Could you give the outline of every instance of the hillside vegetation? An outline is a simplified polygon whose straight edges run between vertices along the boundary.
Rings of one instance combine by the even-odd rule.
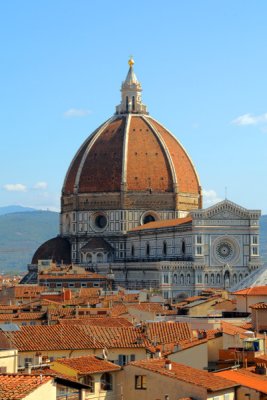
[[[0,272],[5,271],[19,271],[26,270],[27,264],[31,262],[32,257],[36,249],[45,241],[55,236],[59,233],[59,214],[55,212],[45,211],[34,211],[32,212],[22,212],[0,215]]]

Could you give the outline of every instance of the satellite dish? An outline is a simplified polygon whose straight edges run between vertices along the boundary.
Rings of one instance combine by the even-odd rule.
[[[104,360],[107,360],[108,358],[108,351],[105,347],[103,350],[103,356]]]

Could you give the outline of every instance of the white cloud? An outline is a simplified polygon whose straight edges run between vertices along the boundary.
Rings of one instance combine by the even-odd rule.
[[[213,190],[203,190],[202,195],[203,193],[203,198],[204,208],[209,207],[223,200],[217,195],[217,193]]]
[[[14,192],[25,192],[27,191],[27,187],[23,184],[18,183],[14,184],[7,184],[2,187],[7,191]]]
[[[259,125],[257,124],[267,123],[267,113],[262,114],[257,116],[254,116],[249,113],[248,113],[238,117],[232,121],[232,124],[241,126],[252,125]]]
[[[72,108],[64,112],[64,117],[68,118],[79,117],[83,117],[87,116],[91,114],[91,111],[87,109],[80,109]]]
[[[47,182],[41,181],[39,182],[38,182],[34,185],[34,189],[43,189],[41,190],[47,189],[48,185]]]

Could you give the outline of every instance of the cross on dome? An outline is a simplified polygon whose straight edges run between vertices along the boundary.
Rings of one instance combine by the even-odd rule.
[[[129,69],[126,78],[121,87],[121,103],[116,108],[116,114],[127,114],[131,113],[138,114],[148,114],[146,106],[142,102],[141,94],[142,88],[140,83],[137,78],[133,69],[134,61],[132,55],[128,61]]]

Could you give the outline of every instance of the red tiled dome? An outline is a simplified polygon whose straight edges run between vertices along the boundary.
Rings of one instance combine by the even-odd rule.
[[[196,195],[200,194],[200,183],[195,169],[186,151],[167,129],[148,115],[125,115],[116,115],[101,126],[85,141],[75,156],[67,173],[63,187],[63,195],[90,193],[120,192],[123,184],[128,192],[136,191],[171,192],[186,193]]]

